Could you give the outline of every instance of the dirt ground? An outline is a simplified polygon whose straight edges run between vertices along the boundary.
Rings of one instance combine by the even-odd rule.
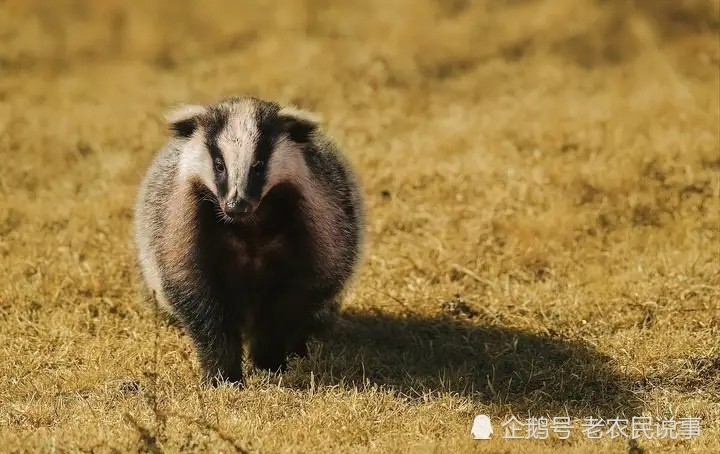
[[[391,0],[202,1],[170,2],[0,0],[0,451],[15,452],[297,452],[717,452],[720,441],[720,4],[717,0]],[[295,361],[282,377],[250,371],[246,390],[200,388],[198,366],[188,336],[157,318],[152,305],[142,299],[131,244],[132,204],[141,174],[167,136],[163,113],[180,102],[209,102],[237,94],[252,94],[314,110],[346,151],[361,177],[369,214],[367,257],[344,305],[343,316],[330,340],[312,345],[310,358]],[[581,430],[584,418],[633,418],[701,417],[702,435],[689,439],[588,439]],[[501,424],[514,414],[517,418],[570,416],[575,425],[569,440],[505,440]],[[473,417],[489,414],[496,432],[490,441],[473,441],[469,433]]]

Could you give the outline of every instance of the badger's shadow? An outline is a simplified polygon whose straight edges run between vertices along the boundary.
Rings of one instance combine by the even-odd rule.
[[[295,362],[282,381],[288,386],[304,388],[311,385],[310,372],[315,385],[360,387],[379,385],[403,395],[414,397],[430,393],[446,392],[470,397],[478,403],[500,405],[517,414],[611,417],[636,415],[639,403],[632,395],[632,381],[613,371],[611,359],[586,343],[524,332],[519,330],[448,318],[425,318],[417,316],[396,317],[391,315],[345,312],[336,326],[322,342],[314,344],[309,357]]]

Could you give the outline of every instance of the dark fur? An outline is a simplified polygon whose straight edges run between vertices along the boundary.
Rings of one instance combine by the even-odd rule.
[[[196,238],[190,258],[195,267],[192,281],[164,283],[164,291],[175,307],[196,344],[206,378],[213,380],[221,377],[234,382],[242,382],[242,339],[250,341],[252,361],[259,368],[277,370],[285,367],[287,354],[305,355],[307,338],[316,327],[316,317],[323,308],[334,305],[333,298],[339,289],[340,281],[330,285],[318,282],[319,274],[313,263],[313,243],[305,224],[299,202],[300,194],[290,185],[284,184],[274,187],[263,200],[252,220],[237,224],[226,224],[219,222],[212,202],[203,201],[204,187],[198,183],[194,188],[197,205],[196,217],[191,222],[197,222]]]

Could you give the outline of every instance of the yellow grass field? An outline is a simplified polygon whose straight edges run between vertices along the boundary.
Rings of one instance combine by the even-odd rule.
[[[463,452],[592,453],[719,452],[720,429],[720,0],[346,0],[244,1],[0,0],[0,452]],[[334,332],[281,376],[250,371],[245,390],[201,388],[195,353],[186,334],[156,316],[154,306],[143,299],[132,248],[132,207],[138,183],[151,158],[168,135],[162,115],[175,104],[212,102],[239,94],[251,94],[317,111],[357,169],[366,198],[368,250]],[[581,427],[586,418],[633,418],[701,418],[701,434],[689,439],[609,437],[589,439]],[[505,440],[501,424],[513,415],[517,418],[570,416],[574,425],[570,438]],[[469,431],[475,414],[489,415],[496,430],[491,440],[473,440]]]

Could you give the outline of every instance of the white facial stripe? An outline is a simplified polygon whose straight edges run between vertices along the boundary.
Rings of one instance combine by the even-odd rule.
[[[228,195],[233,194],[237,191],[245,191],[250,168],[253,163],[254,154],[259,135],[255,115],[254,106],[249,102],[235,107],[230,113],[226,126],[219,136],[217,142],[223,156],[228,174]]]
[[[217,195],[217,188],[215,184],[214,177],[213,163],[203,139],[205,133],[199,128],[189,140],[185,141],[181,144],[180,153],[178,177],[182,180],[186,180],[192,176],[199,177],[205,186]]]
[[[297,184],[303,187],[311,185],[311,182],[307,166],[302,156],[302,151],[298,145],[286,138],[281,138],[276,144],[267,167],[268,171],[265,187],[263,190],[263,196],[274,186],[284,181],[289,181]]]

